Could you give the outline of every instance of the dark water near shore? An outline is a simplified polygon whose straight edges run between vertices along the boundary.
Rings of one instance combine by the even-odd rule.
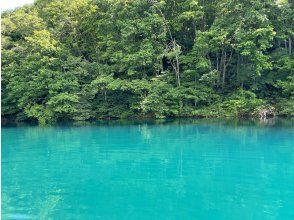
[[[294,219],[294,122],[290,119],[263,122],[255,121],[209,120],[187,120],[144,122],[136,122],[122,121],[44,126],[23,125],[2,127],[2,219],[227,219]]]

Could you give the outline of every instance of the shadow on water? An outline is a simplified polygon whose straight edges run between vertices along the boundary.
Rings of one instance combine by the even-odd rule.
[[[203,125],[226,126],[247,126],[270,127],[279,127],[279,126],[291,128],[294,127],[294,118],[282,118],[276,117],[278,118],[262,119],[245,119],[231,118],[227,118],[219,119],[221,118],[211,119],[205,119],[183,118],[168,119],[134,120],[107,120],[87,121],[67,122],[57,123],[46,125],[39,125],[35,122],[31,122],[7,123],[1,126],[5,128],[12,127],[27,127],[31,126],[50,127],[65,127],[96,126],[119,126],[142,125],[183,125],[187,124],[194,125]]]

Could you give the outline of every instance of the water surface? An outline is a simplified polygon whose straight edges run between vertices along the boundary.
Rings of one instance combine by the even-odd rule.
[[[294,130],[293,121],[265,123],[253,122],[184,120],[168,122],[145,122],[129,123],[115,122],[78,125],[46,126],[7,126],[2,128],[2,219],[227,219],[294,219]]]

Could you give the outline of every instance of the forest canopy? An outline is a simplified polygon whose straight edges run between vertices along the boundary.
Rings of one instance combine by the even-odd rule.
[[[29,120],[36,120],[43,124],[64,120],[90,120],[110,118],[144,118],[187,117],[248,117],[256,115],[259,110],[273,105],[278,115],[294,116],[294,64],[292,44],[294,33],[293,27],[294,9],[294,1],[258,0],[36,0],[34,4],[1,13],[2,23],[2,65],[1,69],[2,79],[2,118],[20,121]]]

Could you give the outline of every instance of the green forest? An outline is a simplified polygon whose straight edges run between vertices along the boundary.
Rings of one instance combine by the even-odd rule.
[[[260,0],[36,0],[34,4],[1,13],[2,41],[1,59],[2,91],[2,119],[17,121],[37,121],[42,124],[66,121],[131,118],[136,119],[148,118],[203,117],[259,117],[259,113],[264,109],[273,109],[276,115],[289,117],[294,116],[294,57],[292,48],[294,33],[293,25],[294,1]]]

